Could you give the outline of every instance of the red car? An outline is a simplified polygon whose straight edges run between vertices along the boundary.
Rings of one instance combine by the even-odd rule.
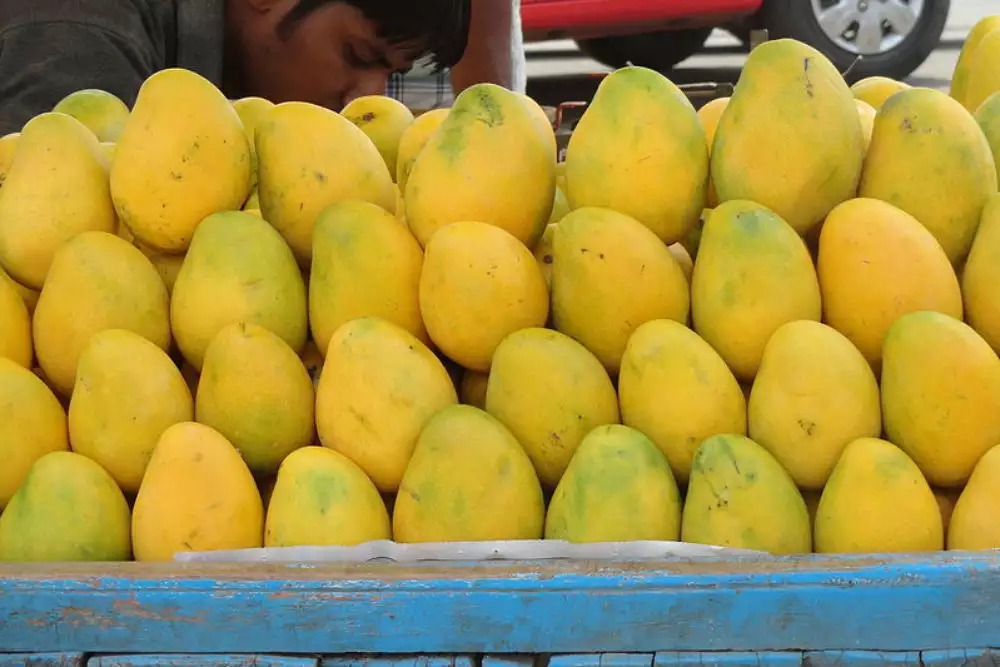
[[[770,39],[790,37],[806,42],[826,54],[841,71],[845,71],[862,56],[850,73],[850,80],[876,75],[903,79],[919,67],[937,46],[945,26],[951,0],[522,0],[522,23],[526,41],[573,38],[585,54],[613,68],[629,62],[665,71],[701,50],[713,28],[724,28],[746,42],[752,29],[767,28]]]

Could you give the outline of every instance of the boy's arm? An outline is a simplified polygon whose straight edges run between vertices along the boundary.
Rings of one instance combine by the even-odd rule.
[[[451,70],[452,86],[456,95],[466,88],[476,83],[489,82],[522,92],[524,87],[524,56],[519,15],[519,0],[473,0],[467,49],[461,60]]]

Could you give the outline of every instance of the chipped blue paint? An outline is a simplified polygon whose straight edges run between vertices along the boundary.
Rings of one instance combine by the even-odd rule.
[[[481,658],[481,667],[534,667],[536,662],[536,656],[529,654],[502,654],[498,655],[486,655]]]
[[[921,657],[924,667],[1000,667],[1000,651],[984,648],[978,649],[959,649],[923,651]]]
[[[823,652],[810,652],[805,654],[803,660],[803,667],[856,667],[893,665],[921,667],[920,654],[917,652],[854,651],[825,651]]]
[[[87,667],[317,667],[319,660],[315,658],[284,656],[260,655],[224,655],[202,654],[142,654],[134,655],[99,656],[90,658],[87,663]]]
[[[475,667],[472,656],[438,655],[395,655],[385,656],[348,655],[324,657],[321,663],[321,667]]]
[[[798,652],[660,652],[655,655],[654,667],[700,667],[707,666],[730,667],[802,667],[802,654]]]
[[[84,667],[84,654],[77,652],[43,652],[41,653],[14,653],[0,654],[0,667]],[[5,621],[0,620],[0,626]]]
[[[652,667],[653,659],[653,653],[605,653],[601,654],[572,654],[551,656],[548,667]]]

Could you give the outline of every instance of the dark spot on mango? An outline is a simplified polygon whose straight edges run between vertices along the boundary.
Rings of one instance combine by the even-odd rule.
[[[170,177],[174,180],[179,181],[183,179],[183,175],[179,172],[171,171],[170,173]]]
[[[813,84],[809,76],[810,57],[804,58],[803,73],[805,84],[805,88],[807,95],[811,98],[815,96]]]
[[[315,180],[320,183],[326,183],[327,179],[326,175],[322,172],[318,171],[314,171],[314,176]]]
[[[799,419],[797,423],[802,430],[809,436],[813,435],[816,428],[816,423],[808,420]]]

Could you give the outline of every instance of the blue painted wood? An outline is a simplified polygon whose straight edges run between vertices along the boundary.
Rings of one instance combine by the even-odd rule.
[[[436,655],[341,655],[324,657],[321,662],[321,667],[474,667],[474,659],[470,656]]]
[[[48,653],[0,653],[0,667],[84,667],[84,654],[77,652],[50,652]],[[0,620],[0,625],[5,621]]]
[[[133,655],[95,656],[87,660],[87,667],[317,667],[319,660],[315,658],[286,656],[258,655],[165,654],[141,654]]]
[[[806,652],[803,658],[803,667],[872,667],[882,665],[895,665],[921,667],[921,657],[919,652],[854,651],[847,650],[841,651]]]
[[[653,667],[653,653],[593,653],[591,654],[568,654],[551,656],[548,667]]]
[[[101,653],[363,653],[382,654],[575,653],[682,651],[850,650],[921,651],[950,646],[1000,646],[1000,555],[993,553],[945,553],[877,558],[868,556],[780,558],[773,561],[697,562],[567,562],[328,565],[152,565],[0,566],[0,651],[62,650]]]
[[[481,660],[481,667],[534,667],[537,659],[536,655],[526,654],[499,654],[495,655],[484,655]]]
[[[730,667],[802,667],[802,654],[798,652],[763,652],[660,652],[655,655],[654,667],[698,667],[707,666]]]
[[[922,652],[921,657],[924,667],[1000,667],[1000,651],[987,648],[975,649],[964,649],[936,650]]]

